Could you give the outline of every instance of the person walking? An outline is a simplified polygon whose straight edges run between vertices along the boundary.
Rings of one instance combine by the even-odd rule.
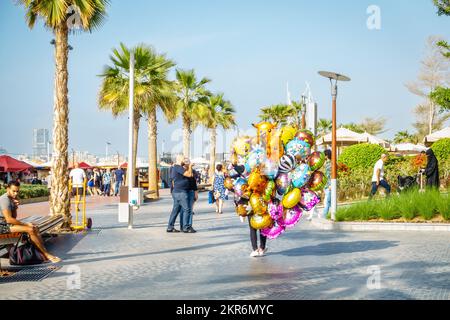
[[[120,166],[119,166],[117,170],[115,172],[115,181],[114,192],[114,196],[118,196],[120,192],[120,186],[123,184],[124,172]]]
[[[223,165],[221,164],[217,164],[215,174],[213,182],[213,189],[216,207],[216,213],[221,214],[223,214],[223,209],[224,201],[227,198],[226,189],[224,185],[225,179],[225,175],[223,171]]]
[[[192,164],[189,164],[185,170],[184,156],[178,155],[176,159],[176,163],[171,170],[172,188],[173,208],[168,223],[167,232],[171,233],[180,231],[175,229],[175,221],[180,213],[180,221],[181,231],[185,233],[194,233],[196,232],[189,223],[189,219],[191,214],[189,202],[190,181],[189,178],[193,178]]]
[[[374,167],[372,179],[372,189],[370,194],[369,199],[372,199],[375,194],[377,193],[378,189],[381,185],[386,191],[388,197],[389,196],[391,191],[391,187],[385,179],[384,174],[384,165],[387,160],[388,160],[388,156],[386,154],[382,154],[381,159],[377,161]]]
[[[109,197],[110,195],[111,177],[110,169],[108,168],[105,173],[104,173],[102,177],[104,189],[103,190],[103,195]]]
[[[102,194],[101,189],[101,182],[102,178],[98,168],[94,168],[93,174],[94,180],[94,189],[93,189],[95,194],[97,195],[101,195]]]
[[[250,217],[248,217],[248,220],[250,232],[250,237],[252,249],[253,250],[250,254],[250,257],[261,257],[266,255],[267,249],[266,242],[267,244],[267,238],[262,234],[260,230],[256,230],[251,226]],[[260,244],[258,248],[258,234],[259,236],[259,240]]]
[[[435,155],[432,149],[430,148],[425,152],[421,152],[426,154],[427,156],[427,165],[425,169],[424,168],[424,172],[426,176],[426,184],[427,188],[435,188],[439,189],[440,185],[439,171],[438,160]]]
[[[81,199],[84,195],[84,190],[86,178],[86,175],[83,169],[79,168],[79,163],[75,163],[74,167],[75,168],[70,171],[69,176],[72,182],[72,193],[75,198],[76,207],[76,211],[79,211],[79,203]]]
[[[190,183],[188,193],[188,203],[190,210],[190,215],[186,217],[187,216],[183,215],[187,220],[183,225],[191,226],[192,228],[193,224],[193,216],[195,215],[194,210],[194,205],[198,200],[198,186],[197,182],[198,176],[199,175],[196,170],[192,169],[193,176],[192,178],[188,178]],[[190,162],[187,158],[184,161],[184,166],[185,170],[188,170]]]

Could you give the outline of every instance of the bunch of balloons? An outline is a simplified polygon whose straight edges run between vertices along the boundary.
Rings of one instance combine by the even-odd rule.
[[[277,124],[263,122],[253,126],[257,127],[257,137],[253,138],[247,136],[235,138],[232,148],[232,160],[227,169],[228,175],[225,181],[225,187],[234,193],[236,210],[237,214],[242,217],[248,217],[253,228],[261,230],[262,234],[271,239],[277,239],[287,228],[291,228],[299,222],[304,210],[310,212],[321,200],[316,192],[322,190],[327,183],[327,177],[319,170],[325,162],[325,155],[321,152],[310,152],[315,142],[315,136],[308,130],[299,130],[291,126],[287,126],[277,130]]]

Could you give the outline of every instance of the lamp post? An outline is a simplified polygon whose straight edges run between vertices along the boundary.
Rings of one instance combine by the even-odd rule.
[[[332,158],[331,189],[331,219],[335,222],[335,218],[337,209],[337,154],[336,131],[336,115],[337,93],[338,93],[337,84],[338,81],[350,81],[350,78],[340,74],[332,72],[320,71],[318,74],[330,80],[331,87],[332,103]]]
[[[109,150],[108,149],[111,144],[110,142],[106,142],[106,155],[105,159],[106,163],[108,160],[108,156],[109,152],[108,153]]]

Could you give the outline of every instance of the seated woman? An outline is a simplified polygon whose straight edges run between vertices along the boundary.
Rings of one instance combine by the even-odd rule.
[[[61,261],[61,259],[52,255],[45,249],[44,244],[37,227],[31,223],[24,223],[16,219],[17,218],[18,196],[20,189],[20,183],[16,181],[12,181],[7,184],[6,191],[7,191],[4,195],[0,196],[0,234],[15,233],[26,233],[29,235],[32,242],[36,247],[44,256],[47,260],[56,263]]]

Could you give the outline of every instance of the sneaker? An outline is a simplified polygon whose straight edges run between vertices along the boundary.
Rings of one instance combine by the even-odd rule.
[[[253,251],[252,251],[250,255],[250,257],[259,257],[260,255],[259,251],[257,250]]]
[[[185,230],[182,231],[185,233],[196,233],[197,231],[191,227]]]
[[[167,232],[170,233],[179,233],[180,231],[176,229],[167,229]]]
[[[266,255],[266,253],[268,249],[267,247],[264,249],[259,249],[258,253],[259,251],[259,256],[261,256],[261,257]]]

